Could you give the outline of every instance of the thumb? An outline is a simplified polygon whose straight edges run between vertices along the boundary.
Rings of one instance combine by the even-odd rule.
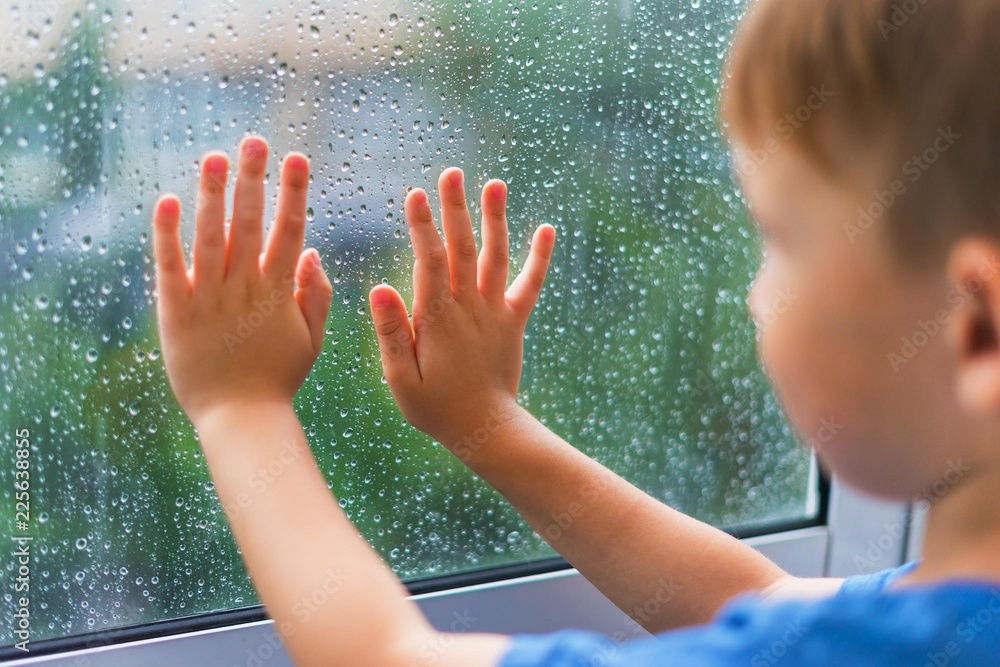
[[[391,387],[395,383],[401,381],[411,381],[419,378],[419,369],[417,363],[414,338],[406,307],[400,295],[391,286],[379,285],[371,290],[370,297],[372,316],[378,338],[384,374]]]
[[[556,232],[553,226],[546,224],[541,226],[536,230],[531,244],[529,256],[521,272],[507,291],[506,295],[508,304],[518,313],[522,323],[527,322],[531,312],[537,302],[541,291],[543,287],[555,244]]]
[[[304,316],[311,335],[314,350],[317,354],[321,350],[333,292],[332,286],[322,266],[318,252],[310,247],[300,255],[296,271],[296,284],[298,288],[295,293],[295,298]]]

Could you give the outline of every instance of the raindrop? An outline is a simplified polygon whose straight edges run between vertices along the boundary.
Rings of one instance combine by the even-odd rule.
[[[707,8],[704,2],[607,5],[568,0],[486,7],[465,0],[452,9],[418,3],[412,18],[400,3],[366,7],[316,4],[301,13],[232,2],[224,14],[168,11],[164,21],[150,22],[135,7],[79,13],[63,3],[0,74],[0,204],[8,233],[0,349],[5,401],[49,432],[37,440],[47,513],[37,515],[49,546],[38,583],[46,621],[37,629],[48,638],[258,603],[236,550],[216,548],[231,539],[196,433],[171,394],[155,314],[159,295],[147,212],[162,191],[181,192],[186,211],[181,231],[187,253],[194,235],[195,170],[206,150],[234,151],[242,134],[267,134],[275,154],[302,149],[313,161],[305,242],[321,251],[341,302],[330,317],[322,352],[295,405],[329,487],[402,578],[412,580],[545,558],[553,554],[488,487],[402,418],[383,376],[366,296],[374,284],[392,284],[411,298],[413,259],[401,198],[408,187],[424,187],[436,198],[434,178],[446,165],[466,168],[469,196],[489,178],[508,182],[513,264],[523,266],[534,220],[551,221],[561,232],[546,284],[526,330],[520,395],[541,420],[660,499],[713,524],[735,526],[808,518],[809,458],[800,452],[759,367],[742,297],[756,268],[756,241],[728,169],[728,157],[715,115],[717,86],[741,2]],[[272,171],[264,187],[270,214],[279,183]],[[77,533],[89,531],[86,548],[74,549]],[[123,565],[137,574],[112,581]]]

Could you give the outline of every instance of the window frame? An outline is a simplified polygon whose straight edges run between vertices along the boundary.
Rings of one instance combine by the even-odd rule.
[[[407,587],[430,620],[441,630],[466,629],[507,633],[550,632],[570,627],[592,630],[610,634],[636,626],[563,559],[556,558],[412,582]],[[273,623],[265,618],[263,608],[257,605],[30,643],[32,652],[26,656],[12,647],[0,647],[0,660],[13,665],[68,665],[93,667],[122,665],[247,664],[253,655],[268,665],[291,665],[290,661],[276,645]],[[915,550],[917,530],[910,528],[911,513],[907,507],[881,503],[855,494],[838,483],[813,479],[820,490],[818,518],[731,531],[786,570],[798,576],[843,576],[859,573],[856,557],[875,544],[878,558],[867,559],[877,570],[898,565]],[[888,550],[879,546],[890,531],[887,527],[903,523],[903,533]],[[454,627],[463,617],[476,619],[472,628]]]
[[[547,633],[570,627],[612,634],[625,630],[639,636],[634,624],[583,577],[560,558],[410,584],[412,596],[434,625],[442,630],[468,630],[506,633]],[[152,667],[182,664],[249,664],[252,658],[271,666],[293,664],[278,644],[272,621],[262,618],[263,610],[259,606],[154,623],[138,627],[40,642],[36,650],[45,653],[15,660],[9,664],[54,667],[120,667],[142,664]],[[794,526],[773,532],[741,537],[745,541],[791,574],[806,577],[830,576],[841,577],[895,567],[915,557],[922,517],[907,505],[876,500],[854,491],[835,479],[830,483],[820,481],[822,504],[815,525]]]

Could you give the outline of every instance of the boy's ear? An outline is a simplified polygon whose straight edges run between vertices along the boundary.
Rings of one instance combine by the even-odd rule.
[[[982,239],[964,239],[955,244],[949,254],[947,269],[951,289],[948,294],[949,307],[955,308],[949,329],[956,358],[956,389],[958,402],[965,410],[982,415],[1000,415],[1000,246],[991,241]]]

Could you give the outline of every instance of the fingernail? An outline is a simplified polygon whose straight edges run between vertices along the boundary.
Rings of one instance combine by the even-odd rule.
[[[410,196],[415,204],[419,206],[425,205],[428,202],[426,192],[421,189],[411,191]]]
[[[309,168],[309,161],[305,156],[297,153],[291,153],[285,157],[285,165],[291,169],[296,170],[305,170]]]
[[[252,136],[244,140],[242,144],[242,150],[245,155],[249,157],[258,157],[265,156],[267,152],[267,144],[261,137]]]
[[[218,154],[209,155],[205,160],[204,167],[205,172],[214,175],[221,175],[226,169],[227,159],[222,155]]]
[[[371,297],[372,304],[374,308],[383,308],[389,305],[391,301],[391,296],[387,290],[376,290],[372,292]]]
[[[507,186],[503,182],[499,182],[493,186],[493,196],[497,202],[505,202],[507,195]]]
[[[159,205],[161,214],[172,216],[179,214],[179,203],[176,198],[167,196],[161,199]]]
[[[454,169],[449,176],[449,181],[453,186],[458,187],[463,185],[464,176],[463,172],[459,169]]]
[[[319,254],[317,250],[313,249],[310,253],[309,261],[313,268],[317,269],[321,268],[321,259]]]

